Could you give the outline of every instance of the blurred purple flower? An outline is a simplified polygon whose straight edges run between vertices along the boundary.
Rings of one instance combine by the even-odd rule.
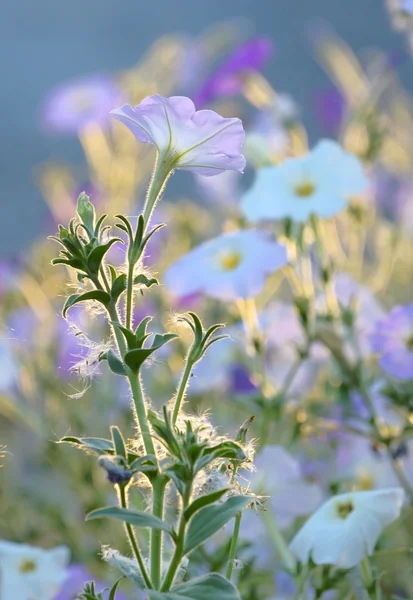
[[[97,591],[102,591],[106,586],[110,588],[110,584],[95,579],[91,573],[83,566],[79,564],[73,564],[68,569],[68,577],[63,584],[61,589],[55,599],[56,600],[75,600],[80,592],[83,590],[84,585],[86,582],[95,581]],[[116,595],[116,600],[128,600],[128,597],[124,594],[118,591]],[[105,595],[105,599],[108,595],[108,591]]]
[[[330,87],[316,92],[314,100],[316,116],[326,132],[331,135],[336,134],[340,128],[344,117],[346,106],[345,100],[339,90],[335,86]]]
[[[112,79],[104,76],[95,75],[87,77],[81,77],[61,84],[54,88],[46,99],[43,108],[43,123],[48,130],[58,133],[76,133],[88,125],[97,124],[101,126],[107,126],[109,122],[109,111],[120,101],[120,93]]]
[[[241,44],[216,68],[205,82],[196,95],[194,100],[197,107],[203,106],[215,99],[224,96],[231,96],[237,94],[242,88],[243,82],[243,78],[248,72],[261,71],[273,53],[273,44],[269,39],[265,38],[257,37]]]
[[[111,111],[112,116],[126,125],[141,143],[150,143],[156,146],[163,159],[170,161],[171,169],[186,169],[200,175],[213,176],[228,170],[243,171],[245,164],[245,157],[240,153],[245,135],[240,118],[224,118],[210,110],[196,111],[194,103],[188,98],[180,96],[166,98],[157,94],[146,98],[134,109],[129,104]]]
[[[271,240],[266,233],[253,230],[242,230],[221,235],[198,246],[182,257],[167,270],[164,276],[165,285],[174,296],[184,296],[199,291],[209,296],[228,301],[256,296],[262,291],[267,276],[281,268],[287,263],[287,256],[285,247]]]
[[[229,373],[230,377],[230,382],[229,389],[232,394],[243,395],[249,394],[257,392],[258,388],[253,383],[247,370],[243,364],[239,363],[235,363],[231,368]]]
[[[384,372],[398,379],[405,380],[413,380],[413,304],[403,306],[396,306],[382,319],[377,323],[374,331],[370,337],[373,350],[379,355],[379,364]]]

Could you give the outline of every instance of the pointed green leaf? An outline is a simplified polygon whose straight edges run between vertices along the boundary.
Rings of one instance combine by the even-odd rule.
[[[185,509],[184,514],[185,520],[187,521],[197,512],[202,508],[216,502],[227,492],[229,488],[225,488],[212,493],[207,495],[201,496],[194,501]]]
[[[124,360],[128,367],[134,371],[138,371],[144,362],[155,350],[151,348],[139,348],[130,351],[125,354]]]
[[[112,507],[106,507],[94,510],[86,516],[86,520],[88,521],[99,518],[113,518],[119,520],[137,527],[149,528],[166,531],[167,533],[172,534],[172,530],[168,523],[165,522],[155,516],[145,512],[136,510],[130,510],[114,506]]]
[[[148,316],[141,321],[135,331],[135,335],[137,340],[141,339],[146,333],[146,329],[149,323],[153,318],[154,317]]]
[[[63,264],[67,266],[69,266],[77,270],[80,270],[85,271],[85,266],[84,262],[80,259],[75,258],[71,259],[67,259],[57,258],[51,261],[54,266],[59,264]]]
[[[127,342],[129,350],[130,349],[136,348],[137,343],[136,342],[135,334],[130,330],[124,327],[124,326],[117,322],[111,322],[111,324],[122,332]]]
[[[126,274],[122,274],[116,278],[113,282],[111,292],[112,299],[116,302],[122,293],[126,290],[127,284],[127,278]]]
[[[167,592],[161,592],[153,590],[145,590],[150,600],[241,600],[239,593],[232,583],[217,573],[212,573],[191,580],[176,586]]]
[[[119,238],[113,238],[105,244],[96,247],[88,254],[87,260],[88,266],[91,272],[98,273],[103,259],[105,255],[112,245],[117,242],[124,242]]]
[[[113,446],[117,455],[125,458],[125,461],[127,458],[126,445],[123,438],[122,434],[117,426],[111,426],[111,434],[112,438]]]
[[[115,600],[115,595],[119,585],[122,580],[124,580],[124,577],[121,577],[113,586],[110,591],[108,598],[108,600]]]
[[[185,540],[184,553],[187,554],[204,542],[217,532],[241,510],[245,508],[251,503],[251,498],[247,496],[233,496],[221,504],[217,505],[208,506],[198,511],[191,520],[188,529]]]
[[[158,285],[159,283],[157,279],[155,278],[148,279],[144,274],[139,274],[141,275],[138,275],[134,278],[133,283],[137,285],[140,284],[140,285],[144,285],[149,288],[153,285]]]
[[[107,214],[102,214],[100,218],[99,218],[97,222],[93,233],[94,237],[98,238],[99,236],[100,227],[106,218],[107,216]]]
[[[122,376],[126,376],[126,371],[125,366],[123,362],[120,358],[113,350],[114,349],[109,349],[107,353],[107,360],[110,368],[112,372],[118,375]]]
[[[87,292],[81,295],[76,294],[69,296],[64,306],[62,311],[63,317],[65,317],[68,309],[80,302],[91,300],[95,300],[100,302],[106,306],[110,303],[110,298],[109,294],[101,290],[92,290],[94,291]]]

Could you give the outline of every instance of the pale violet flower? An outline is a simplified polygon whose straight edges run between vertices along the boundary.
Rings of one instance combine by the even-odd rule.
[[[320,507],[308,520],[296,535],[290,544],[290,548],[294,555],[303,563],[307,563],[311,559],[316,564],[329,564],[345,569],[353,568],[360,563],[366,554],[372,555],[377,542],[384,528],[399,517],[403,505],[405,494],[401,488],[392,488],[383,490],[354,492],[338,495],[333,497]]]
[[[185,169],[201,175],[214,176],[227,170],[244,171],[245,159],[241,152],[245,134],[241,121],[237,118],[224,118],[210,110],[196,111],[194,103],[189,98],[178,96],[167,98],[157,95],[146,97],[136,108],[126,105],[111,111],[112,116],[126,125],[139,141],[155,145],[161,157],[172,168]]]
[[[109,111],[120,100],[120,92],[111,78],[94,74],[93,76],[83,77],[61,84],[52,90],[47,98],[43,107],[43,123],[48,130],[59,133],[75,133],[90,125],[108,126],[109,118]]]
[[[243,197],[242,208],[246,218],[252,222],[288,218],[300,222],[306,221],[313,214],[325,218],[333,217],[347,207],[348,198],[364,192],[369,184],[359,159],[343,150],[340,145],[331,140],[322,140],[305,156],[287,159],[279,166],[267,167],[259,170],[255,182]]]
[[[396,306],[382,319],[377,322],[374,330],[371,335],[370,339],[374,352],[379,355],[379,364],[383,371],[391,376],[401,380],[413,380],[413,304],[403,306]]]
[[[0,600],[53,600],[67,577],[67,569],[69,561],[69,551],[67,547],[61,546],[48,550],[6,541],[0,541]]]
[[[174,296],[181,297],[197,292],[226,301],[253,297],[259,294],[263,289],[267,276],[287,264],[287,255],[285,247],[274,241],[265,233],[252,230],[241,230],[221,235],[198,246],[182,257],[167,270],[164,276],[164,282],[167,288]]]

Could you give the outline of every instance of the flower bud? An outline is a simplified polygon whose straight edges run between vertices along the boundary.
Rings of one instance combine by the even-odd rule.
[[[90,236],[93,237],[93,235],[95,224],[95,210],[93,205],[90,201],[89,197],[86,193],[82,192],[78,198],[77,210],[77,214],[87,230]]]

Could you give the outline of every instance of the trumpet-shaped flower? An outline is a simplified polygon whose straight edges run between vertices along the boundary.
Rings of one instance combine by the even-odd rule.
[[[53,600],[67,577],[67,568],[69,560],[69,552],[68,548],[61,546],[49,550],[45,550],[27,545],[4,541],[0,541],[0,596],[2,600]]]
[[[374,491],[366,491],[342,494],[331,498],[315,512],[296,535],[290,545],[290,549],[302,563],[307,563],[310,557],[315,564],[327,564],[346,569],[354,567],[361,562],[366,554],[371,555],[384,528],[399,517],[404,499],[404,491],[399,487]]]
[[[262,291],[267,275],[276,271],[287,263],[287,255],[285,247],[273,241],[265,233],[252,230],[242,230],[224,234],[200,245],[181,258],[168,269],[164,277],[165,285],[173,295],[182,297],[198,291],[212,297],[228,301],[256,296]]]
[[[329,140],[321,140],[313,150],[303,157],[286,159],[280,166],[268,167],[259,170],[255,181],[243,198],[242,206],[245,216],[252,222],[290,218],[295,221],[304,222],[313,214],[325,218],[333,217],[345,208],[349,197],[362,193],[369,186],[361,162],[356,157],[344,151],[336,142]]]
[[[53,89],[45,102],[43,109],[43,122],[46,128],[56,133],[75,133],[87,126],[92,124],[107,125],[109,121],[108,114],[113,105],[119,101],[120,93],[111,79],[103,76],[94,76],[90,77],[83,77],[60,85]]]
[[[201,175],[214,176],[227,170],[244,171],[245,159],[241,152],[245,134],[241,121],[237,118],[224,118],[210,110],[196,111],[194,103],[189,98],[177,96],[168,98],[157,95],[146,97],[136,108],[125,105],[111,112],[112,116],[126,125],[140,142],[155,144],[161,157],[171,168],[185,169]]]
[[[373,351],[380,355],[379,359],[379,363],[382,369],[390,375],[401,380],[413,380],[413,304],[403,306],[398,306],[393,308],[390,313],[377,323],[375,330],[370,337]]]

